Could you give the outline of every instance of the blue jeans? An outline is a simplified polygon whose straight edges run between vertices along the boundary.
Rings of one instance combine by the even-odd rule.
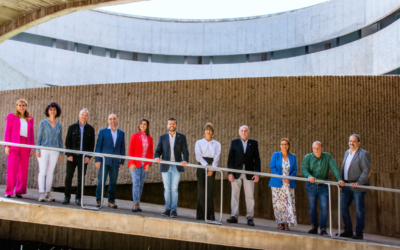
[[[346,186],[342,188],[340,199],[340,209],[342,217],[344,224],[344,228],[345,232],[353,232],[352,224],[349,209],[354,199],[356,211],[357,226],[356,224],[356,233],[363,233],[365,226],[365,207],[364,200],[366,192],[354,192],[352,188]]]
[[[98,176],[98,184],[96,190],[96,199],[97,201],[101,200],[101,192],[102,186],[103,184],[104,186],[107,179],[108,174],[109,175],[109,179],[108,198],[108,202],[115,202],[116,197],[117,181],[119,170],[119,166],[107,165],[105,165],[104,179],[102,182],[102,169],[104,165],[102,163],[101,165]]]
[[[168,210],[175,211],[177,210],[178,198],[178,187],[181,175],[180,171],[179,173],[175,165],[170,165],[168,172],[162,172],[162,176],[164,187],[165,208]]]
[[[322,184],[316,185],[312,183],[306,182],[306,189],[308,197],[309,203],[309,213],[310,215],[313,228],[318,228],[318,225],[322,229],[326,230],[327,221],[328,215],[329,195],[328,190],[328,186]],[[317,199],[319,200],[320,212],[320,225],[319,225],[318,220],[317,203]]]
[[[132,178],[132,190],[133,202],[140,202],[141,197],[146,176],[147,176],[147,172],[144,171],[144,168],[142,164],[141,168],[135,168],[135,171],[130,171]]]

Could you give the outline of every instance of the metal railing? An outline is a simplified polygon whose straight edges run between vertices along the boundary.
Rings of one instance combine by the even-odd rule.
[[[222,220],[222,206],[223,176],[223,172],[239,173],[271,177],[279,178],[283,178],[291,180],[295,180],[304,182],[308,182],[308,178],[299,177],[278,175],[274,174],[250,171],[231,169],[227,168],[204,166],[187,163],[186,167],[199,168],[207,170],[217,171],[221,173],[221,210],[220,221],[207,221],[205,217],[206,223],[217,224],[221,224]],[[125,156],[99,153],[64,149],[38,146],[22,144],[12,143],[0,141],[0,145],[39,149],[62,152],[102,157],[104,162],[104,157],[121,159],[130,160],[142,161],[158,163],[153,159]],[[320,180],[315,180],[315,182],[323,184],[328,185],[330,224],[330,237],[339,239],[346,239],[342,237],[337,237],[333,235],[332,230],[331,198],[330,185],[337,186],[339,190],[338,195],[338,232],[340,235],[340,187],[337,182],[332,181]],[[399,189],[384,188],[380,187],[360,185],[356,187],[358,188],[381,191],[387,192],[400,193]],[[182,166],[182,164],[178,162],[164,161],[159,162],[165,164]],[[353,187],[351,184],[346,183],[344,186]],[[86,209],[95,209],[90,207],[84,207],[82,203],[82,207]],[[206,199],[205,204],[207,204],[207,191],[204,199]],[[83,195],[84,186],[82,184],[82,197]],[[207,173],[206,175],[206,191],[207,189]],[[84,172],[84,166],[82,166],[82,175]],[[104,183],[104,174],[102,180]],[[103,198],[103,189],[102,191],[102,200]],[[103,175],[104,173],[104,166],[103,168]]]

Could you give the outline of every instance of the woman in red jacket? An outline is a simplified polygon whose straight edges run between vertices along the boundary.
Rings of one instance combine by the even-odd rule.
[[[139,132],[133,133],[130,140],[129,147],[128,155],[132,157],[137,157],[144,158],[153,159],[153,140],[149,132],[149,121],[146,119],[142,119],[139,123],[138,128]],[[141,212],[140,205],[139,206],[140,199],[143,189],[145,179],[152,163],[148,162],[129,160],[128,165],[132,178],[132,191],[134,206],[133,204],[132,212]]]

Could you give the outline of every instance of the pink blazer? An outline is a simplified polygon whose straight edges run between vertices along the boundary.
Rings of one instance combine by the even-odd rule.
[[[7,115],[5,130],[4,140],[5,142],[20,143],[20,128],[21,124],[20,122],[20,118],[13,113],[11,113]],[[28,126],[28,145],[34,145],[34,129],[33,125],[34,119],[30,116],[29,115],[30,120],[27,122]],[[10,149],[16,149],[19,147],[11,146]]]

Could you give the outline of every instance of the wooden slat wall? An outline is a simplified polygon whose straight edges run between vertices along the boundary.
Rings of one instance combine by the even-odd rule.
[[[58,102],[64,110],[59,120],[64,126],[64,139],[68,126],[77,121],[79,110],[86,107],[90,112],[89,124],[93,125],[97,131],[107,126],[107,114],[114,113],[119,116],[119,127],[126,132],[127,147],[131,133],[136,132],[138,121],[144,117],[149,119],[155,148],[160,135],[167,132],[166,125],[167,118],[175,116],[178,120],[178,130],[187,136],[190,152],[190,162],[195,164],[194,149],[195,142],[203,137],[202,129],[206,122],[214,123],[216,130],[215,139],[221,142],[222,148],[220,167],[226,167],[228,150],[232,139],[238,138],[239,125],[248,124],[251,130],[250,137],[259,141],[262,166],[262,172],[270,172],[269,163],[272,152],[277,151],[281,137],[288,137],[292,142],[292,150],[297,156],[300,176],[301,161],[304,155],[311,152],[312,142],[318,140],[324,143],[326,151],[331,153],[340,167],[344,153],[348,148],[348,136],[353,133],[358,133],[362,139],[362,147],[371,152],[373,171],[380,173],[392,173],[399,172],[399,151],[400,129],[397,125],[400,109],[398,100],[400,78],[396,76],[368,76],[364,77],[285,77],[182,81],[94,85],[17,90],[0,92],[0,116],[4,120],[0,124],[0,137],[3,141],[6,114],[14,111],[14,103],[21,96],[29,101],[29,110],[35,119],[35,133],[38,128],[38,123],[44,118],[43,111],[52,100]],[[36,188],[38,170],[36,158],[31,158],[28,187]],[[54,186],[59,187],[63,186],[65,175],[65,160],[56,167]],[[0,151],[0,184],[5,184],[6,168],[6,158],[4,153]],[[97,173],[92,160],[87,176],[87,185],[95,185],[97,181]],[[149,183],[162,182],[158,167],[153,167],[146,180]],[[125,166],[119,175],[118,184],[128,184],[132,181],[128,170]],[[195,170],[188,168],[182,176],[183,181],[195,180]]]

